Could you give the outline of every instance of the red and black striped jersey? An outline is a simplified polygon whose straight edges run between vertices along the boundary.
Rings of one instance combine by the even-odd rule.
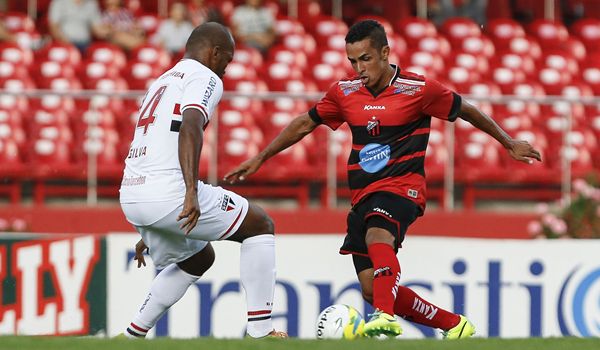
[[[377,94],[361,84],[360,79],[341,80],[331,86],[328,92],[308,113],[315,122],[324,124],[335,130],[346,121],[352,131],[353,147],[348,159],[348,179],[354,205],[371,193],[383,191],[391,192],[415,201],[424,211],[426,199],[426,192],[424,162],[430,129],[431,117],[452,121],[456,119],[461,103],[461,97],[438,82],[410,72],[405,72],[394,66],[396,70],[396,74],[387,87]]]

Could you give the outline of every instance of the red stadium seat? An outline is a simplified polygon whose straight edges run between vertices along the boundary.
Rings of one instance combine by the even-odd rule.
[[[485,75],[489,72],[489,63],[487,59],[482,56],[464,52],[458,51],[453,51],[450,55],[446,60],[446,66],[454,66],[463,67],[470,70],[477,72],[480,74]]]
[[[406,40],[409,47],[413,48],[417,46],[421,39],[428,37],[433,37],[437,36],[437,31],[435,26],[431,22],[424,19],[413,17],[400,20],[397,24],[398,31]]]
[[[81,55],[78,49],[74,46],[69,44],[57,42],[52,42],[36,52],[36,56],[38,60],[43,61],[52,61],[71,66],[77,68],[81,62]]]
[[[130,61],[127,66],[124,72],[124,77],[130,89],[139,90],[146,90],[153,81],[163,72],[160,68],[144,62],[134,61]]]
[[[509,44],[509,51],[522,55],[526,55],[532,57],[535,61],[541,57],[542,53],[541,47],[535,38],[528,36],[524,37],[517,37],[512,39]]]
[[[234,58],[232,62],[237,62],[245,65],[251,67],[261,67],[263,63],[263,58],[261,53],[256,49],[251,47],[245,46],[239,46],[235,48]]]
[[[284,37],[288,35],[295,35],[299,34],[301,35],[305,34],[305,28],[301,22],[296,19],[289,17],[282,17],[275,20],[275,31],[277,35]]]
[[[225,76],[227,79],[238,80],[253,80],[257,78],[257,73],[253,66],[235,61],[230,63],[227,67]]]
[[[302,69],[306,68],[308,64],[308,60],[307,56],[304,52],[290,49],[282,45],[277,45],[270,48],[268,54],[268,61],[272,63],[279,62]]]
[[[155,45],[149,44],[143,44],[133,49],[130,55],[130,60],[132,60],[146,63],[151,65],[156,66],[161,70],[165,70],[169,67],[171,63],[171,59],[170,55],[167,51],[160,47]]]
[[[495,53],[495,49],[494,45],[490,39],[484,36],[478,36],[472,37],[465,38],[462,43],[462,47],[458,49],[471,54],[485,56],[483,57],[489,58],[493,57]]]
[[[96,42],[91,44],[88,48],[86,52],[87,61],[92,62],[98,62],[106,64],[109,64],[117,69],[123,69],[127,63],[127,59],[125,53],[117,46],[113,44],[106,42]]]
[[[554,21],[542,19],[538,19],[529,25],[528,30],[539,42],[543,49],[559,48],[566,43],[569,36],[569,34],[564,24]]]
[[[313,55],[316,51],[316,42],[314,38],[309,34],[291,34],[282,38],[282,42],[284,46],[292,50],[299,50],[305,52],[309,56]]]
[[[322,16],[311,22],[307,27],[315,38],[320,47],[327,45],[330,37],[334,35],[343,35],[345,36],[348,30],[348,26],[341,20],[333,17]]]
[[[347,71],[337,66],[324,63],[320,63],[313,66],[312,76],[317,86],[320,91],[328,91],[330,86],[336,81],[345,78]]]
[[[27,69],[19,64],[15,64],[11,62],[4,61],[0,61],[0,81],[4,81],[10,79],[20,79],[25,80],[30,79],[30,77]]]
[[[521,24],[515,20],[502,18],[503,19],[495,19],[489,21],[486,27],[486,32],[489,36],[493,42],[497,49],[504,49],[509,47],[511,42],[514,38],[525,37],[525,31]]]
[[[31,50],[22,48],[16,44],[4,42],[0,42],[0,61],[6,61],[15,64],[23,65],[27,67],[31,65],[33,61],[33,54]]]
[[[454,66],[446,69],[447,73],[447,77],[450,82],[454,85],[459,93],[464,93],[468,92],[472,84],[480,80],[480,76],[478,72],[474,70],[470,70],[466,68],[462,67]]]
[[[447,39],[441,36],[435,37],[425,37],[418,41],[417,45],[417,49],[422,51],[435,53],[445,58],[450,54],[451,48],[450,44]]]
[[[584,18],[574,23],[571,28],[572,33],[582,41],[589,52],[594,52],[600,50],[600,19]]]
[[[518,54],[510,51],[504,51],[496,54],[492,61],[492,65],[498,67],[505,67],[516,70],[520,70],[524,72],[529,78],[537,78],[537,72],[536,65],[534,60],[531,56],[527,55]]]
[[[563,87],[567,84],[571,83],[572,77],[567,71],[561,70],[554,68],[542,68],[539,72],[539,81],[543,86],[546,92],[550,95],[556,95],[561,93]]]
[[[3,20],[4,24],[9,31],[14,33],[17,32],[35,32],[36,29],[34,21],[24,13],[18,12],[9,12],[2,14],[1,19]]]
[[[266,81],[271,91],[287,91],[286,86],[288,81],[293,80],[298,80],[303,78],[303,74],[301,70],[297,67],[291,66],[284,63],[274,62],[267,66],[266,72]]]
[[[152,36],[156,32],[160,26],[162,20],[155,14],[149,13],[145,13],[137,17],[137,23],[145,32],[148,37]]]
[[[405,66],[416,67],[414,66],[421,67],[429,73],[438,74],[442,73],[444,70],[444,61],[441,56],[431,52],[419,51],[410,51],[407,56],[405,62],[403,62]]]
[[[468,18],[458,17],[454,17],[456,18],[451,18],[445,21],[441,28],[442,33],[444,33],[454,48],[459,48],[461,45],[463,40],[469,37],[474,37],[481,36],[481,30],[478,24],[472,20]]]

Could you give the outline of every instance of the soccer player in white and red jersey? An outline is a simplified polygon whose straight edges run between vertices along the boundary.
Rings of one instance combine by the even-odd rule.
[[[209,241],[228,240],[241,243],[240,265],[240,279],[245,290],[248,312],[247,334],[257,339],[265,336],[286,338],[288,334],[273,330],[271,317],[275,280],[274,226],[271,220],[263,210],[235,193],[205,184],[198,177],[199,160],[203,141],[203,133],[223,93],[222,77],[234,53],[234,41],[227,28],[212,21],[195,28],[187,41],[185,57],[162,75],[151,85],[142,103],[135,133],[126,161],[120,192],[121,207],[127,219],[143,237],[136,247],[138,266],[144,262],[141,253],[146,247],[156,267],[162,270],[153,281],[148,295],[137,314],[124,333],[127,337],[144,337],[159,319],[214,262],[214,251]]]
[[[401,70],[398,66],[390,64],[388,58],[390,51],[384,29],[377,21],[367,20],[353,24],[346,37],[346,54],[358,76],[334,83],[324,97],[308,112],[296,118],[257,156],[243,163],[224,177],[231,182],[241,181],[256,171],[266,160],[302,139],[321,123],[335,130],[343,123],[348,123],[352,132],[353,146],[348,161],[348,178],[352,196],[346,238],[340,250],[340,254],[351,254],[364,297],[377,309],[364,327],[366,336],[386,335],[395,336],[403,332],[393,315],[398,315],[408,320],[442,330],[445,338],[452,339],[471,337],[476,329],[466,317],[445,310],[423,299],[410,289],[400,285],[400,266],[396,255],[409,225],[423,214],[426,204],[424,162],[432,117],[450,121],[460,117],[490,135],[504,146],[514,159],[530,163],[535,159],[541,161],[539,152],[526,142],[514,140],[501,129],[492,119],[435,80]]]

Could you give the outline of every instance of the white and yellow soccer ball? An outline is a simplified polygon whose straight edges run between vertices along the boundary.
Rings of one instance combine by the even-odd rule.
[[[351,340],[362,336],[365,322],[360,312],[351,306],[340,304],[336,304],[328,307],[322,311],[318,317],[316,324],[316,335],[317,339],[346,339]]]

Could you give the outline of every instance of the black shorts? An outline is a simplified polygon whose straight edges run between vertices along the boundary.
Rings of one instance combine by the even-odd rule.
[[[418,216],[422,215],[422,209],[415,203],[408,199],[389,192],[377,192],[368,196],[353,207],[349,213],[347,219],[347,234],[340,250],[340,254],[354,254],[353,258],[356,270],[359,272],[372,266],[371,262],[368,256],[368,251],[365,240],[367,230],[372,227],[382,228],[390,232],[395,237],[395,243],[394,247],[396,252],[403,241],[408,227],[415,221]]]

